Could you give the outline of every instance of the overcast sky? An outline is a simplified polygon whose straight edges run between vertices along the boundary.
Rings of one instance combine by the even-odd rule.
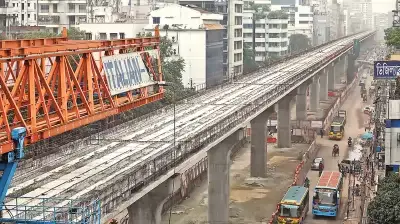
[[[395,0],[372,0],[373,8],[373,12],[386,13],[390,11],[395,9]]]

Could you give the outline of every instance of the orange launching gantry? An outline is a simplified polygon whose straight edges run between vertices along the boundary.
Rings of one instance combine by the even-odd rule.
[[[25,40],[0,40],[0,155],[13,150],[13,143],[11,139],[11,130],[16,127],[25,127],[27,131],[26,144],[31,144],[125,111],[159,100],[163,98],[163,88],[157,86],[162,79],[161,65],[159,51],[160,40],[158,29],[156,27],[155,37],[149,37],[100,41],[76,40],[68,40],[65,28],[62,33],[62,37]]]

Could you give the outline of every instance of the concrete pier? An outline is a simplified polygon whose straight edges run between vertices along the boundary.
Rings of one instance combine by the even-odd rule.
[[[266,176],[267,150],[266,138],[268,133],[267,126],[267,122],[268,118],[274,111],[274,106],[266,110],[259,115],[251,121],[251,151],[250,176],[253,177],[260,177],[265,178]]]
[[[313,81],[311,85],[310,102],[310,111],[318,113],[320,108],[319,106],[320,102],[320,86],[319,79],[318,75],[314,77],[313,76]]]
[[[167,200],[170,193],[170,181],[166,181],[158,186],[150,192],[131,205],[127,208],[129,216],[129,224],[161,224],[161,219],[162,209],[164,204]]]
[[[290,106],[291,98],[294,96],[290,94],[287,95],[278,102],[278,122],[277,126],[278,126],[277,144],[278,148],[290,148],[292,144],[291,141],[291,128],[290,124],[291,118],[291,110]]]
[[[329,71],[327,69],[323,69],[320,73],[320,99],[321,101],[325,101],[328,100],[328,79]]]
[[[329,91],[333,91],[335,90],[335,86],[336,80],[335,82],[336,76],[335,71],[335,67],[334,63],[336,62],[331,63],[333,64],[327,66],[326,69],[328,69],[328,89]]]
[[[230,151],[235,143],[237,142],[238,136],[238,132],[236,132],[207,152],[208,160],[208,223],[211,224],[229,223],[229,207],[230,183],[229,179],[230,167]]]
[[[309,85],[304,83],[305,84],[300,85],[298,89],[297,88],[296,103],[296,120],[306,120],[307,118],[307,94],[306,96],[307,89]]]

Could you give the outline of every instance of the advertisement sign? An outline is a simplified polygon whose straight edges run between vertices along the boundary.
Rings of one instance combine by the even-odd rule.
[[[375,61],[374,64],[374,79],[393,79],[400,75],[400,61]]]
[[[157,61],[158,52],[154,50],[153,51],[139,52],[135,52],[131,53],[108,56],[102,57],[102,62],[104,66],[104,69],[111,95],[114,95],[126,92],[132,90],[151,85],[155,83],[151,74],[143,58],[145,58],[153,64],[154,61]],[[158,67],[153,65],[152,67]]]

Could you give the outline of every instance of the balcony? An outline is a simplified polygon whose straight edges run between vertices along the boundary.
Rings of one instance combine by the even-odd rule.
[[[56,25],[60,24],[60,17],[58,16],[51,16],[43,15],[39,15],[38,18],[38,25]]]
[[[287,33],[288,31],[287,27],[286,29],[275,28],[271,28],[267,30],[269,31],[267,32],[272,33]]]
[[[257,47],[256,45],[255,50],[257,52],[266,52],[267,51],[266,47]]]
[[[266,29],[264,28],[256,28],[255,31],[255,33],[266,33]]]
[[[286,47],[268,47],[268,52],[281,52],[286,51],[288,50],[288,46],[284,46]]]
[[[280,43],[281,42],[287,42],[290,40],[286,37],[287,38],[282,38],[278,37],[276,38],[268,38],[268,42],[276,42]]]

